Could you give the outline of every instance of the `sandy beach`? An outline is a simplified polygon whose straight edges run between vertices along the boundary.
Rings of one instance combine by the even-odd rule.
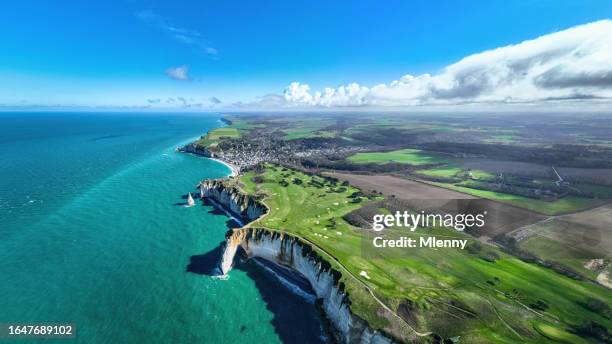
[[[239,168],[236,166],[230,163],[217,158],[210,158],[208,159],[214,160],[225,165],[231,169],[231,173],[230,175],[231,177],[235,177],[238,176],[239,172]]]

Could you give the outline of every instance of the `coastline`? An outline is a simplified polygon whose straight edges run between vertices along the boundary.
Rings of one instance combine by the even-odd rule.
[[[190,153],[195,155],[202,156],[220,163],[228,167],[232,171],[227,177],[237,177],[240,172],[240,168],[233,164],[220,158],[215,157],[213,153],[205,149],[201,152],[195,145],[199,137],[196,137],[188,140],[176,147],[176,151],[184,153]],[[223,125],[219,127],[221,128],[227,126],[228,124],[227,120],[222,117],[218,121]],[[207,135],[208,133],[216,128],[207,130]]]
[[[235,177],[239,175],[239,168],[231,163],[230,163],[218,158],[209,157],[208,159],[216,161],[230,168],[231,172],[229,176],[230,177]]]
[[[319,310],[326,322],[326,327],[339,342],[348,343],[356,340],[368,344],[389,344],[395,341],[369,326],[369,324],[350,310],[350,301],[342,283],[339,282],[340,272],[331,268],[331,263],[321,256],[312,254],[311,244],[296,236],[287,235],[285,241],[283,233],[275,231],[269,232],[264,228],[252,229],[249,225],[267,214],[269,210],[265,203],[251,202],[252,196],[244,194],[233,187],[227,189],[213,180],[213,185],[207,185],[207,190],[212,190],[217,192],[205,192],[207,197],[217,209],[221,210],[239,223],[239,228],[229,230],[226,235],[226,241],[222,256],[218,264],[222,274],[220,278],[227,278],[239,246],[247,253],[249,258],[259,258],[279,268],[286,268],[309,284],[314,293],[313,298],[322,300]],[[214,157],[214,154],[206,149],[199,150],[194,142],[176,150],[202,156],[227,166],[231,171],[227,178],[237,178],[240,174],[239,167],[219,157]],[[277,276],[280,282],[286,286],[288,282]],[[257,204],[263,205],[266,211],[262,213]],[[271,256],[263,252],[271,251],[277,252]],[[286,250],[289,254],[289,262],[284,257]],[[263,237],[255,233],[268,233]],[[304,297],[301,293],[295,293],[299,296]],[[222,178],[216,181],[223,183]],[[199,188],[203,188],[202,180]],[[245,216],[238,220],[239,215]],[[287,251],[287,245],[292,247]]]
[[[279,268],[285,268],[306,280],[314,292],[314,297],[321,300],[320,308],[330,332],[339,343],[361,342],[367,344],[390,344],[396,342],[387,334],[370,326],[368,322],[356,315],[350,308],[351,301],[344,285],[340,280],[341,272],[332,267],[333,257],[322,255],[313,250],[313,245],[319,249],[316,245],[298,236],[263,227],[251,227],[250,225],[267,214],[269,209],[266,204],[250,195],[246,194],[235,186],[222,179],[202,181],[206,196],[213,205],[231,216],[243,214],[241,227],[228,230],[221,259],[218,263],[221,273],[220,278],[226,278],[233,267],[234,260],[239,248],[250,258],[259,258]],[[257,210],[262,205],[266,211]],[[304,296],[298,292],[298,296]]]

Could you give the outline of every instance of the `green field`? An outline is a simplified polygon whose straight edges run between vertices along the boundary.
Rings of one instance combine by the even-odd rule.
[[[223,128],[218,128],[213,130],[207,135],[209,140],[217,140],[223,137],[232,138],[238,138],[239,134],[238,129],[231,127],[221,127]]]
[[[324,118],[308,118],[300,117],[294,118],[283,118],[279,121],[282,126],[283,139],[288,140],[302,139],[320,137],[330,138],[335,137],[336,133],[334,131],[328,130],[328,127],[333,126],[336,122],[336,120]]]
[[[448,178],[453,178],[463,171],[463,169],[458,167],[450,166],[444,166],[428,169],[415,171],[415,173],[431,177]]]
[[[201,145],[205,147],[210,147],[216,145],[220,139],[225,138],[240,138],[240,133],[238,129],[233,127],[221,127],[210,131],[203,137],[196,142],[196,144]]]
[[[282,137],[287,140],[291,140],[304,138],[325,137],[330,138],[335,136],[335,133],[331,131],[320,130],[319,126],[312,128],[299,128],[284,130],[282,131],[286,134]]]
[[[513,143],[517,141],[517,137],[514,135],[507,134],[505,135],[494,135],[489,138],[490,139],[485,139],[484,142],[493,143],[502,143],[506,144]]]
[[[566,331],[559,330],[559,328],[543,323],[534,324],[534,328],[541,334],[545,337],[552,340],[557,343],[574,344],[580,344],[587,343],[589,342],[577,336]]]
[[[495,178],[495,175],[489,172],[478,170],[471,170],[470,169],[469,174],[471,177],[471,178],[479,180],[491,180]]]
[[[476,189],[447,183],[431,182],[429,183],[442,187],[447,188],[479,197],[493,200],[523,208],[547,215],[555,215],[573,212],[593,207],[603,202],[596,199],[585,198],[574,196],[567,196],[553,201],[549,201],[493,191]]]
[[[460,335],[462,343],[492,342],[501,343],[556,343],[558,338],[572,338],[565,328],[578,325],[588,318],[610,329],[612,321],[580,305],[589,297],[601,300],[608,304],[612,302],[612,294],[603,287],[570,279],[551,270],[523,262],[488,245],[473,253],[456,249],[393,249],[366,251],[369,244],[364,230],[353,227],[342,219],[343,215],[370,201],[361,197],[350,197],[357,189],[319,178],[269,165],[261,173],[249,172],[240,178],[246,192],[260,194],[270,210],[269,214],[250,226],[289,232],[315,244],[318,249],[333,255],[343,265],[337,269],[344,273],[341,279],[350,295],[352,311],[369,322],[371,326],[406,335],[410,331],[406,324],[396,318],[382,318],[377,311],[380,307],[364,289],[365,284],[390,308],[396,311],[401,303],[410,302],[411,316],[407,323],[418,331],[433,331],[447,338]],[[463,233],[442,229],[429,229],[426,234],[441,237],[475,240]],[[425,230],[410,232],[403,229],[394,229],[384,232],[391,237],[407,236],[416,238],[425,234]],[[544,310],[534,309],[532,305],[540,302],[546,305]],[[481,257],[497,256],[497,260],[489,261]],[[260,183],[252,181],[257,175]],[[369,277],[361,276],[362,271]]]
[[[231,120],[231,124],[230,126],[231,128],[235,128],[242,131],[247,130],[258,128],[260,129],[266,127],[265,124],[259,123],[254,123],[252,122],[239,117],[240,116],[228,116],[224,118]]]
[[[494,180],[495,176],[494,174],[484,171],[474,169],[470,170],[455,164],[447,164],[443,165],[425,169],[413,171],[419,176],[433,178],[440,178],[460,180],[464,180],[487,181]]]
[[[415,149],[404,149],[388,152],[379,152],[357,153],[349,157],[348,160],[355,163],[372,163],[383,164],[392,162],[397,163],[413,165],[422,165],[442,163],[446,162],[445,159],[436,155],[428,153]]]
[[[571,243],[565,243],[542,236],[533,236],[521,242],[519,247],[523,250],[533,253],[538,257],[545,260],[557,262],[572,269],[577,272],[592,279],[596,278],[597,274],[592,271],[585,268],[584,265],[588,259],[579,257],[593,257],[592,254],[576,247],[572,247]]]

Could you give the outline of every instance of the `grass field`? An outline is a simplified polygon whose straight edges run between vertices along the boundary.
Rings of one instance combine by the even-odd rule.
[[[547,215],[555,215],[574,212],[592,207],[602,203],[601,200],[585,198],[574,196],[567,196],[554,201],[549,201],[493,191],[475,189],[456,185],[449,183],[430,182],[434,185],[440,186],[472,195],[505,203],[530,210]]]
[[[412,149],[404,149],[390,152],[380,152],[358,153],[349,157],[348,160],[355,163],[372,163],[383,164],[392,162],[413,165],[423,165],[441,163],[447,162],[444,158],[430,153],[426,153],[420,150]]]
[[[208,132],[207,135],[202,138],[196,142],[198,145],[202,145],[206,147],[214,146],[222,138],[236,138],[240,137],[239,129],[232,127],[220,127],[222,128],[217,128]]]
[[[431,177],[453,178],[457,175],[463,171],[463,169],[458,167],[452,166],[444,166],[428,169],[414,171],[419,174]]]
[[[318,126],[313,128],[299,128],[284,130],[285,134],[283,138],[287,140],[291,140],[303,138],[326,137],[334,137],[335,133],[331,131],[322,131]]]
[[[561,331],[557,328],[544,323],[538,323],[533,326],[537,331],[545,337],[552,340],[557,343],[574,344],[580,344],[587,343],[589,342],[577,336],[566,331]]]
[[[254,123],[252,122],[239,117],[240,116],[227,116],[226,118],[230,120],[231,122],[230,128],[235,128],[239,130],[248,130],[256,128],[266,128],[265,124],[261,123]]]
[[[238,129],[231,127],[223,127],[221,128],[217,128],[212,131],[207,135],[209,139],[213,140],[217,140],[223,137],[234,138],[238,138],[239,134]]]
[[[610,329],[612,321],[580,305],[590,296],[611,304],[612,294],[603,287],[573,280],[547,269],[524,262],[486,245],[473,253],[456,249],[395,249],[373,250],[366,231],[351,226],[341,217],[369,201],[361,197],[350,197],[357,189],[328,181],[322,178],[268,165],[262,173],[249,172],[241,177],[244,191],[265,195],[264,201],[270,209],[270,214],[251,225],[292,233],[313,242],[321,249],[332,254],[360,283],[344,273],[341,279],[350,295],[352,311],[369,322],[372,326],[392,331],[398,320],[381,317],[378,311],[380,307],[359,283],[367,285],[392,309],[409,306],[410,316],[405,319],[412,327],[420,331],[433,331],[447,338],[460,335],[463,343],[495,342],[500,343],[555,343],[560,338],[572,338],[565,328],[578,325],[588,318]],[[419,230],[412,232],[400,229],[392,229],[385,232],[388,239],[406,236],[416,238],[425,234],[445,238],[461,238],[474,241],[464,233],[442,229]],[[530,306],[539,302],[545,304],[544,310],[537,310]],[[256,174],[263,180],[258,185],[252,181]],[[483,257],[499,257],[488,262]],[[369,278],[360,275],[364,270]]]
[[[462,180],[468,180],[487,181],[494,180],[495,176],[494,174],[484,171],[475,169],[468,169],[462,166],[451,163],[422,170],[417,170],[414,172],[418,175],[426,177],[437,178],[456,179],[457,181]]]
[[[248,121],[252,128],[262,128],[257,125],[263,125],[270,132],[281,132],[283,135],[283,139],[288,140],[302,139],[320,137],[330,138],[334,137],[338,134],[329,128],[336,124],[336,119],[328,116],[310,116],[271,116],[264,119]],[[239,116],[236,120],[241,120]]]
[[[473,179],[482,180],[491,180],[495,178],[495,175],[489,172],[478,170],[470,170],[469,173]]]
[[[520,248],[534,254],[538,257],[550,261],[557,262],[592,279],[596,278],[597,274],[585,268],[584,265],[591,257],[594,258],[595,256],[587,251],[574,246],[568,242],[563,242],[539,235],[531,237],[520,243]]]
[[[506,144],[513,143],[517,141],[517,137],[514,135],[507,134],[505,135],[494,135],[492,136],[488,139],[484,140],[485,142],[494,143],[502,143]]]

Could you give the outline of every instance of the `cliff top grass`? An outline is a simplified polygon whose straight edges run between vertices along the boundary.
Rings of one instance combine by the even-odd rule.
[[[578,327],[586,321],[593,321],[607,328],[612,328],[612,320],[603,313],[588,307],[590,300],[598,300],[608,305],[612,304],[612,293],[601,286],[571,279],[546,268],[524,262],[500,251],[496,247],[481,243],[463,233],[441,228],[410,232],[404,229],[391,229],[385,232],[390,239],[402,236],[417,238],[423,235],[451,238],[469,239],[470,250],[446,249],[390,249],[371,251],[363,249],[369,244],[371,232],[351,226],[341,217],[369,201],[356,188],[326,179],[267,164],[263,171],[246,173],[240,178],[244,191],[264,195],[263,199],[270,209],[270,213],[251,225],[294,234],[336,259],[342,274],[341,280],[351,300],[351,310],[375,328],[380,328],[401,338],[408,338],[411,328],[421,332],[432,331],[446,338],[461,336],[461,342],[468,343],[490,342],[501,343],[554,343],[558,341],[543,333],[556,333],[556,338],[575,338],[567,329]],[[366,286],[391,309],[403,317],[405,321],[381,312],[381,306],[364,287]],[[581,340],[588,342],[589,338],[582,336]]]
[[[230,126],[231,127],[223,127],[214,129],[210,131],[204,136],[197,141],[196,140],[196,144],[207,148],[215,147],[222,138],[240,138],[240,133],[238,129]]]

